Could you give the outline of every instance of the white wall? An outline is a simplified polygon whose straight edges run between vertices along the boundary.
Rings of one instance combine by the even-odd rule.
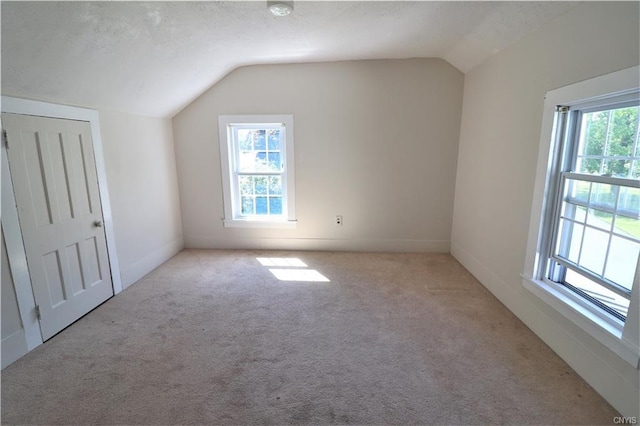
[[[637,65],[639,61],[639,8],[637,2],[615,3],[598,3],[586,2],[571,10],[537,32],[527,37],[474,69],[465,76],[464,100],[457,173],[452,238],[452,254],[616,408],[626,416],[639,416],[638,371],[555,312],[523,288],[521,275],[523,268],[541,125],[544,96],[546,91],[603,74]]]
[[[182,249],[183,245],[181,220],[171,120],[138,116],[110,111],[100,111],[101,129],[114,228],[123,288],[129,286]]]
[[[357,250],[449,251],[450,233],[463,81],[463,75],[446,62],[436,59],[409,60],[362,61],[285,65],[254,66],[237,69],[174,117],[173,122],[185,242],[186,247],[211,248],[265,248]],[[221,221],[223,210],[217,118],[221,114],[264,114],[293,113],[295,133],[296,215],[299,222],[296,230],[267,230],[224,228]],[[337,226],[334,222],[335,214],[344,216],[344,226]]]

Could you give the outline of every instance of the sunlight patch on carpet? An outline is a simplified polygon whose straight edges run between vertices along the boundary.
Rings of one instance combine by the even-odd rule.
[[[264,266],[290,267],[307,267],[307,264],[306,264],[298,258],[255,258]]]
[[[315,270],[311,269],[269,269],[270,272],[278,279],[282,281],[293,281],[316,282],[330,282],[330,280],[319,272]]]

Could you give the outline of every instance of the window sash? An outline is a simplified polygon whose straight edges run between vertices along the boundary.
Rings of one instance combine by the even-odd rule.
[[[255,173],[243,172],[235,172],[233,182],[235,189],[234,190],[234,214],[235,218],[246,219],[255,219],[266,220],[275,219],[280,220],[287,217],[287,207],[288,199],[286,191],[286,172]],[[268,189],[266,194],[258,194],[254,192],[251,196],[254,198],[254,204],[257,197],[263,197],[267,198],[267,214],[244,214],[242,211],[242,198],[240,178],[244,176],[259,177],[267,177],[281,176],[281,189],[280,194],[269,194]],[[270,212],[271,208],[269,202],[270,198],[280,198],[281,202],[281,214],[273,214]],[[254,205],[254,211],[257,209]]]

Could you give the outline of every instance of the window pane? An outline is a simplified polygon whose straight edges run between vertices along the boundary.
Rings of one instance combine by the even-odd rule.
[[[256,214],[260,215],[264,215],[268,214],[267,205],[267,197],[256,197],[255,201],[256,207]]]
[[[280,176],[270,176],[269,179],[269,194],[274,195],[281,195],[282,193],[282,177]]]
[[[253,197],[248,196],[245,196],[241,197],[241,214],[244,215],[251,215],[255,214],[255,212],[253,202]]]
[[[636,188],[622,187],[620,190],[620,197],[618,203],[618,213],[631,217],[638,217],[640,213],[640,188]]]
[[[265,130],[255,130],[253,131],[254,141],[254,149],[257,150],[264,150],[266,149],[266,145]]]
[[[577,161],[576,171],[580,173],[591,174],[600,174],[602,166],[602,159],[590,158],[586,158],[578,157],[578,163]]]
[[[614,214],[598,210],[590,209],[589,214],[587,220],[587,224],[597,227],[606,231],[610,231],[613,220]]]
[[[562,206],[561,217],[565,218],[572,219],[577,222],[584,223],[586,219],[586,207],[580,206],[565,202]]]
[[[271,150],[280,150],[280,130],[276,130],[272,129],[268,131],[268,149]]]
[[[584,136],[584,143],[580,150],[580,155],[591,155],[602,156],[604,153],[604,146],[608,129],[609,115],[608,111],[601,111],[597,112],[584,114],[583,119],[586,123],[586,133]]]
[[[584,207],[580,206],[576,208],[575,216],[575,220],[580,221],[578,222],[584,223],[586,220],[586,213],[587,209]]]
[[[253,177],[247,176],[240,176],[239,178],[239,182],[240,194],[243,195],[252,195],[253,193]]]
[[[640,251],[640,243],[627,240],[614,235],[612,239],[604,277],[608,279],[630,290],[631,290],[637,262]]]
[[[595,207],[601,210],[615,212],[615,205],[619,190],[619,186],[614,186],[607,184],[597,183],[593,183],[591,191],[590,206]]]
[[[574,222],[562,219],[559,236],[557,243],[556,251],[557,255],[577,264],[578,260],[584,227],[583,225],[572,223]]]
[[[579,265],[598,275],[603,275],[604,263],[609,241],[609,233],[586,227],[584,231],[584,235],[583,244],[581,250]]]
[[[270,214],[275,215],[281,215],[282,213],[282,198],[280,197],[270,197],[269,200],[269,204]]]
[[[267,194],[267,177],[261,176],[263,177],[256,177],[254,178],[255,182],[255,193],[258,194]]]
[[[269,170],[272,171],[278,171],[282,170],[282,166],[280,153],[278,152],[269,152],[268,156]]]
[[[638,107],[630,107],[612,110],[612,119],[609,137],[605,154],[608,156],[619,156],[628,157],[633,155],[634,144],[636,137],[636,129],[638,117]]]
[[[605,160],[605,167],[602,174],[614,177],[625,177],[629,176],[631,165],[631,160]]]
[[[630,237],[640,241],[640,220],[636,217],[631,217],[619,215],[616,216],[614,232],[623,236]]]
[[[589,182],[567,179],[566,182],[567,189],[566,191],[568,195],[567,197],[570,201],[578,204],[582,204],[586,205],[588,202],[591,183]]]
[[[257,167],[256,151],[242,151],[239,153],[238,166],[238,170],[242,172],[248,172],[260,170]]]
[[[237,133],[239,148],[241,150],[251,150],[252,148],[253,135],[251,131],[246,129],[238,129],[238,133]]]

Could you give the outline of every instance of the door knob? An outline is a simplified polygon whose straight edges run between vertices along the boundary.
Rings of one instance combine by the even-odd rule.
[[[103,222],[101,220],[97,220],[93,222],[94,227],[98,227],[99,228],[103,227]]]

